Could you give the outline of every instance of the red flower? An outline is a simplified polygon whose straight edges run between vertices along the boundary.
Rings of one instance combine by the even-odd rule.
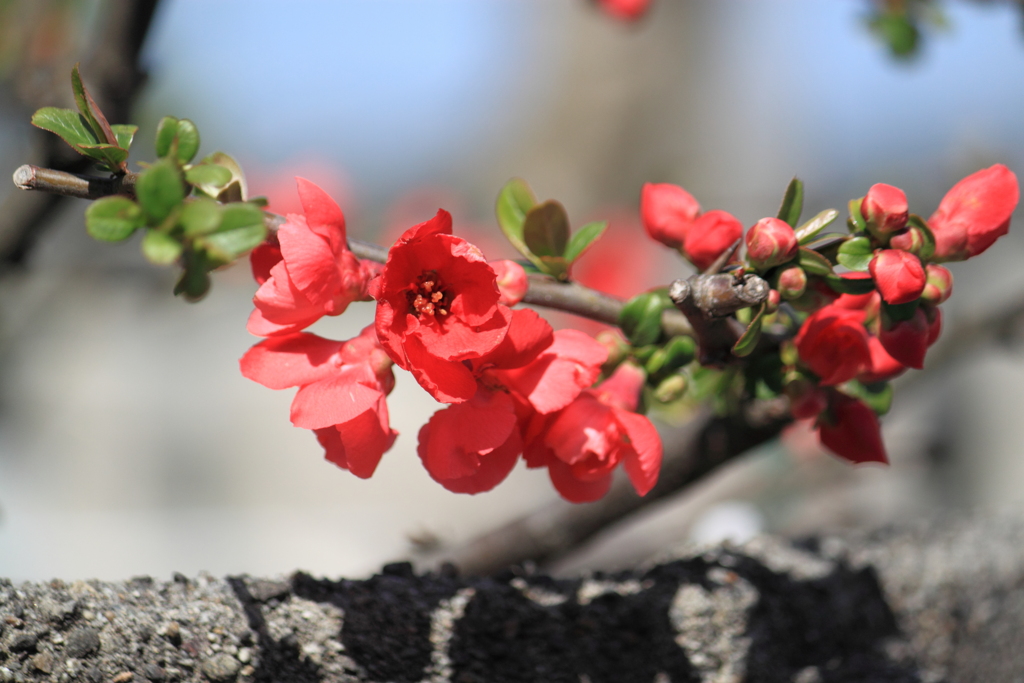
[[[796,257],[798,250],[798,242],[793,228],[787,223],[777,218],[762,218],[746,234],[747,255],[756,270],[763,271],[775,266],[785,263]]]
[[[1001,236],[1008,232],[1011,217],[1019,198],[1019,190],[1016,176],[1005,165],[997,164],[989,168],[979,171],[959,181],[943,198],[937,210],[928,221],[936,239],[935,261],[953,261],[964,260],[982,253]]]
[[[859,373],[855,379],[865,384],[887,381],[901,375],[907,368],[888,353],[879,338],[873,335],[869,337],[870,365]]]
[[[354,300],[369,300],[365,286],[375,272],[375,266],[359,260],[347,247],[345,221],[339,206],[316,185],[302,178],[295,178],[305,215],[289,214],[286,223],[276,232],[280,260],[272,243],[253,251],[252,268],[257,281],[263,280],[254,298],[255,309],[249,318],[248,328],[251,333],[260,336],[287,334],[303,329],[325,315],[340,315]]]
[[[650,0],[597,0],[599,6],[609,15],[617,19],[628,21],[633,21],[639,19],[648,9],[650,4]]]
[[[743,224],[729,213],[721,210],[713,210],[704,214],[693,223],[686,235],[683,246],[684,255],[701,271],[705,270],[725,251],[743,236]]]
[[[496,348],[505,337],[512,319],[512,310],[500,304],[495,272],[477,248],[465,240],[451,235],[451,215],[441,209],[434,218],[407,230],[391,249],[380,277],[375,283],[375,295],[378,300],[375,325],[381,343],[395,363],[411,372],[419,383],[439,402],[454,403],[470,400],[477,389],[476,377],[463,361],[482,358]]]
[[[905,193],[900,189],[890,185],[878,183],[872,186],[862,201],[861,210],[870,230],[875,234],[883,237],[888,236],[902,229],[906,224],[909,216],[908,203]]]
[[[642,221],[646,231],[651,238],[673,249],[679,249],[682,245],[689,229],[700,213],[700,206],[694,197],[681,187],[666,183],[659,184],[647,183],[642,188],[640,208]]]
[[[291,408],[291,420],[295,426],[314,430],[330,461],[362,478],[371,476],[384,452],[390,448],[397,434],[389,426],[385,397],[395,385],[390,360],[379,344],[373,327],[367,327],[357,337],[345,342],[332,341],[309,333],[301,333],[271,337],[252,347],[239,362],[244,376],[272,389],[299,387]]]
[[[924,268],[919,258],[911,253],[896,249],[885,249],[878,252],[869,264],[869,270],[883,300],[892,305],[907,303],[917,300],[925,288],[927,280]]]
[[[828,412],[822,414],[818,421],[820,442],[827,448],[837,455],[853,463],[877,462],[888,465],[888,460],[882,440],[877,415],[864,402],[834,391]]]
[[[604,382],[596,388],[583,391],[576,400],[544,423],[530,454],[535,467],[539,455],[548,467],[552,482],[561,495],[571,502],[587,502],[600,499],[610,487],[613,469],[621,462],[634,487],[640,495],[645,495],[656,483],[662,459],[662,445],[657,431],[647,418],[634,412],[644,381],[643,370],[625,362]]]
[[[418,454],[431,477],[453,492],[474,494],[492,489],[505,479],[516,463],[522,450],[522,441],[512,400],[507,393],[480,388],[470,400],[439,410],[419,432]]]
[[[513,306],[521,302],[527,292],[529,285],[528,277],[523,267],[514,261],[508,260],[499,260],[489,262],[496,274],[496,282],[499,292],[499,303],[506,306]]]
[[[817,311],[806,320],[794,339],[800,357],[814,373],[821,377],[820,384],[824,386],[838,384],[854,378],[863,367],[870,365],[871,359],[867,332],[863,325],[865,315],[863,311],[850,310],[833,305],[829,305]]]
[[[923,309],[919,307],[911,319],[903,321],[887,321],[883,316],[883,323],[878,333],[879,340],[887,352],[897,361],[909,367],[919,369],[923,368],[924,360],[928,345],[929,330],[926,316]]]

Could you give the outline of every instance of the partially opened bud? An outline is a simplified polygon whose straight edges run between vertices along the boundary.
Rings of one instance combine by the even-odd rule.
[[[762,271],[787,262],[796,257],[798,249],[798,242],[793,228],[787,223],[781,219],[769,217],[761,219],[746,233],[746,242],[748,258],[755,269]]]
[[[742,223],[728,212],[720,210],[713,210],[704,214],[691,225],[684,239],[683,254],[701,271],[705,270],[724,252],[742,237],[743,229]]]
[[[783,299],[788,300],[796,299],[803,295],[806,290],[808,281],[805,271],[800,266],[792,266],[782,270],[776,277],[776,288]]]
[[[880,250],[869,264],[869,272],[874,280],[883,300],[892,305],[912,302],[919,298],[926,284],[925,271],[918,257],[908,252],[896,249]]]
[[[890,248],[906,251],[920,257],[924,247],[928,242],[923,231],[917,226],[912,225],[896,233],[890,238],[889,243]]]
[[[880,342],[890,356],[904,365],[918,369],[923,368],[924,359],[929,343],[929,325],[923,308],[919,307],[910,320],[896,321],[883,320],[878,336]]]
[[[948,191],[928,223],[936,239],[935,261],[963,260],[982,253],[1001,236],[1008,232],[1011,217],[1019,199],[1019,189],[1017,179],[1013,172],[1001,163],[980,171],[961,180]]]
[[[872,186],[862,201],[861,210],[866,221],[869,231],[884,242],[894,233],[905,227],[909,216],[907,199],[905,193],[900,189],[890,185],[878,183]]]
[[[945,268],[941,266],[933,264],[926,265],[926,285],[921,295],[923,299],[934,306],[936,306],[946,301],[952,295],[953,281],[952,274]]]
[[[606,372],[610,372],[616,368],[620,363],[628,357],[631,347],[618,330],[604,330],[596,335],[595,340],[608,350],[608,358],[602,366],[602,370]]]
[[[683,397],[686,391],[688,384],[686,376],[681,374],[673,374],[668,377],[659,383],[652,393],[655,400],[661,403],[670,403]]]
[[[682,246],[688,231],[700,212],[700,206],[694,197],[681,187],[666,183],[646,183],[642,189],[640,206],[641,218],[646,231],[651,238],[671,248],[678,249]]]
[[[499,260],[488,262],[497,275],[496,283],[499,291],[499,303],[506,306],[513,306],[521,302],[527,291],[529,286],[527,274],[521,265],[511,260]]]

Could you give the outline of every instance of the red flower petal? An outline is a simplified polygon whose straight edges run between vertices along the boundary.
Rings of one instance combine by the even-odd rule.
[[[824,419],[819,421],[819,437],[822,444],[837,455],[853,463],[878,462],[884,464],[889,464],[882,439],[877,415],[865,403],[845,395],[836,393],[830,409],[832,424]]]
[[[296,177],[297,188],[305,217],[311,231],[329,241],[335,252],[346,247],[346,228],[345,219],[342,211],[335,201],[323,190],[318,186],[310,181],[300,177]]]
[[[630,441],[622,460],[624,468],[638,494],[642,496],[647,494],[654,486],[658,480],[663,454],[662,442],[654,425],[645,417],[635,413],[613,408],[614,415]]]
[[[375,407],[365,411],[347,422],[331,427],[314,430],[320,443],[325,449],[326,459],[364,479],[372,476],[384,453],[391,448],[398,433],[388,427],[389,418],[385,398],[381,395]]]
[[[352,420],[365,411],[374,408],[383,394],[375,385],[376,381],[372,371],[364,364],[342,367],[337,373],[319,381],[301,387],[294,398],[291,408],[291,421],[295,426],[308,429],[317,429],[337,425]]]
[[[311,333],[300,333],[292,335],[272,337],[252,347],[240,360],[242,375],[271,389],[282,389],[312,383],[338,371],[340,363],[332,362],[343,346],[343,342],[325,339]]]
[[[683,243],[687,233],[701,210],[699,204],[685,189],[675,185],[666,183],[659,184],[647,183],[642,188],[640,204],[641,219],[648,235],[653,239],[671,248],[678,249]]]
[[[820,309],[806,320],[794,339],[801,359],[821,378],[820,383],[825,386],[839,384],[855,377],[862,368],[871,362],[868,334],[863,325],[865,314],[861,311],[850,310],[831,305]]]
[[[706,270],[725,250],[742,237],[743,231],[743,224],[728,212],[720,210],[711,210],[696,220],[687,232],[683,248],[686,256],[700,271]]]
[[[438,401],[444,403],[457,403],[469,400],[476,393],[477,387],[476,378],[463,362],[441,359],[429,353],[418,339],[414,337],[409,339],[404,347],[408,357],[408,369],[420,385]]]
[[[584,503],[598,500],[604,496],[610,488],[612,480],[611,473],[594,481],[582,481],[574,476],[571,467],[555,458],[548,465],[549,476],[555,488],[563,498],[572,503]]]
[[[895,249],[886,249],[878,252],[869,264],[869,270],[883,300],[894,305],[912,302],[919,298],[927,282],[926,272],[918,257],[906,251]]]
[[[583,389],[592,385],[600,373],[600,366],[607,359],[608,349],[591,337],[578,330],[556,330],[553,343],[531,363],[521,368],[493,372],[503,384],[520,395],[542,414],[550,413],[561,409],[570,404]]]

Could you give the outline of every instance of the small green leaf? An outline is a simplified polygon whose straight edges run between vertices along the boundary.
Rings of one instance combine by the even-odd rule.
[[[182,119],[178,121],[176,136],[178,144],[177,153],[177,157],[181,164],[188,164],[196,155],[200,146],[200,137],[197,129],[194,123],[187,119]]]
[[[32,125],[55,134],[61,138],[79,153],[84,153],[78,148],[82,145],[93,145],[98,143],[97,137],[89,128],[87,123],[81,115],[71,110],[53,107],[44,107],[35,112],[31,120]]]
[[[260,244],[266,239],[267,231],[266,226],[262,223],[241,227],[226,231],[220,231],[198,238],[197,243],[204,247],[209,255],[216,261],[223,263],[229,263],[244,255]]]
[[[878,415],[884,415],[890,411],[893,397],[893,389],[889,381],[866,386],[855,380],[851,380],[842,385],[843,392],[861,400]]]
[[[264,225],[264,215],[261,209],[252,204],[246,203],[236,203],[227,205],[222,208],[222,217],[218,232],[222,232],[244,227],[255,225]]]
[[[839,212],[834,209],[826,209],[818,214],[795,230],[796,236],[800,245],[805,245],[816,237],[820,232],[834,221],[837,217]]]
[[[214,188],[222,188],[232,180],[232,174],[230,170],[222,166],[214,164],[200,164],[188,169],[185,173],[185,179],[191,184],[208,186]]]
[[[81,114],[96,136],[99,142],[116,146],[117,140],[106,118],[82,82],[78,63],[72,69],[72,86],[76,103]]]
[[[839,247],[837,258],[838,263],[853,271],[867,272],[870,261],[874,258],[873,250],[870,239],[865,236],[861,236],[848,239]]]
[[[135,202],[125,196],[111,196],[102,198],[94,202],[86,209],[85,216],[87,232],[97,240],[114,242],[126,239],[132,235],[135,230],[145,224],[145,220],[141,207]]]
[[[835,275],[827,275],[824,280],[833,291],[843,294],[860,295],[869,293],[875,289],[875,285],[873,279],[869,278],[845,278]]]
[[[161,223],[177,205],[181,203],[185,196],[185,190],[178,169],[174,163],[166,159],[157,162],[141,173],[136,184],[136,193],[139,202],[153,223]]]
[[[138,130],[138,126],[125,124],[112,124],[111,128],[117,141],[117,146],[126,150],[130,149],[134,136]]]
[[[914,317],[920,303],[920,299],[908,303],[895,305],[882,301],[881,309],[883,316],[883,325],[887,322],[898,322],[910,320]]]
[[[688,336],[676,336],[671,339],[664,346],[659,348],[644,361],[644,365],[652,382],[656,383],[689,363],[694,359],[696,351],[696,343],[694,339]]]
[[[592,222],[585,225],[571,237],[565,252],[565,258],[568,263],[572,264],[594,243],[603,235],[608,226],[607,222],[602,221],[600,222]]]
[[[833,274],[832,265],[827,259],[818,253],[805,247],[799,247],[798,263],[808,274],[821,275],[826,275]]]
[[[523,238],[526,245],[534,255],[541,257],[562,257],[565,253],[570,231],[568,218],[564,207],[557,201],[549,200],[532,208],[527,212],[523,226]]]
[[[787,222],[790,226],[795,227],[799,221],[803,206],[804,187],[802,181],[794,177],[789,184],[787,188],[781,205],[778,214],[778,218]]]
[[[155,143],[156,153],[158,157],[165,157],[170,153],[172,145],[177,135],[178,119],[170,116],[165,116],[160,121],[157,128]]]
[[[206,234],[214,231],[219,227],[221,220],[221,209],[217,202],[207,198],[199,198],[185,204],[179,217],[179,222],[183,229],[185,235],[191,237]]]
[[[767,306],[766,302],[762,302],[758,308],[751,321],[744,332],[734,345],[732,349],[733,356],[741,357],[746,357],[755,349],[760,338],[762,323]]]
[[[657,342],[662,333],[661,324],[662,311],[673,304],[663,292],[646,292],[635,297],[625,304],[620,313],[618,323],[626,336],[634,346],[643,346]]]
[[[115,145],[105,144],[97,144],[95,145],[79,145],[80,149],[85,155],[95,159],[105,164],[112,172],[116,172],[124,163],[128,156],[128,151]]]
[[[919,228],[924,238],[924,244],[921,249],[919,257],[923,262],[927,262],[934,254],[936,243],[935,235],[926,222],[921,216],[914,214],[910,214],[908,218],[908,225]]]
[[[863,198],[851,200],[848,205],[850,223],[852,224],[851,228],[851,232],[862,232],[866,231],[866,222],[861,211],[861,206]]]
[[[142,240],[142,252],[150,262],[159,265],[168,265],[173,263],[181,256],[183,249],[182,244],[172,236],[160,231],[150,229]]]
[[[214,164],[228,169],[232,175],[232,179],[222,187],[215,186],[202,183],[195,185],[196,189],[223,203],[231,203],[244,202],[248,200],[246,180],[240,166],[233,158],[222,152],[216,152],[202,159],[203,164]]]
[[[523,227],[527,213],[536,203],[535,196],[525,181],[518,178],[513,178],[503,187],[498,196],[496,204],[496,214],[499,225],[506,237],[516,249],[528,257],[531,255],[523,239]]]

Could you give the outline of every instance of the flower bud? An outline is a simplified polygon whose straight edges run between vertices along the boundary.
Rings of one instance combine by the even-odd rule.
[[[862,201],[861,210],[870,232],[884,242],[894,233],[904,228],[909,217],[907,197],[903,191],[893,186],[879,183],[872,186]]]
[[[869,271],[883,300],[892,305],[912,302],[919,298],[926,284],[925,271],[918,257],[908,252],[896,249],[887,249],[879,251],[869,264]]]
[[[596,335],[595,340],[607,349],[608,353],[607,361],[601,366],[604,372],[609,373],[615,369],[629,354],[631,347],[618,330],[604,330]]]
[[[910,320],[896,321],[887,320],[883,315],[883,321],[878,334],[878,338],[885,350],[892,358],[906,366],[918,369],[923,368],[924,360],[929,343],[930,332],[927,318],[923,308],[919,307]]]
[[[763,271],[791,260],[797,255],[798,243],[794,230],[790,225],[781,219],[768,217],[761,219],[746,234],[747,255],[754,268],[759,271]]]
[[[805,271],[800,266],[791,266],[778,273],[776,277],[776,288],[783,299],[790,300],[798,298],[803,295],[806,290],[808,281]]]
[[[498,260],[489,262],[497,277],[496,282],[499,292],[499,303],[506,306],[513,306],[521,302],[527,291],[529,285],[527,275],[522,266],[512,260]]]
[[[688,386],[688,382],[686,376],[678,373],[669,376],[658,384],[652,393],[653,398],[660,403],[664,404],[673,402],[683,397]]]
[[[1019,189],[1016,175],[1001,163],[980,171],[961,180],[945,195],[936,211],[929,219],[928,224],[936,238],[935,261],[951,261],[964,260],[984,252],[1001,236],[1008,232],[1011,217],[1019,199]]]
[[[640,207],[641,219],[648,235],[653,239],[673,249],[681,248],[687,233],[700,212],[700,206],[694,197],[681,187],[666,183],[656,184],[647,182],[642,189]]]
[[[672,338],[668,343],[654,352],[646,362],[644,367],[649,375],[657,380],[666,375],[679,369],[693,360],[696,352],[696,344],[693,338],[686,336],[678,336]]]
[[[877,462],[888,465],[888,460],[881,437],[877,415],[863,402],[838,392],[833,392],[828,411],[822,414],[819,424],[819,437],[822,444],[838,456],[857,464],[868,462]]]
[[[772,288],[766,301],[765,314],[770,315],[777,312],[782,300],[781,296],[778,290]]]
[[[928,303],[936,306],[946,301],[952,295],[953,281],[952,274],[945,268],[941,266],[932,264],[926,265],[926,284],[921,296]]]
[[[705,270],[724,252],[742,237],[743,229],[742,223],[728,212],[720,210],[713,210],[704,214],[693,223],[687,232],[683,246],[683,254],[701,271]]]
[[[918,226],[910,226],[892,235],[889,241],[889,247],[893,249],[897,249],[909,252],[920,257],[923,248],[927,242],[924,232]]]

